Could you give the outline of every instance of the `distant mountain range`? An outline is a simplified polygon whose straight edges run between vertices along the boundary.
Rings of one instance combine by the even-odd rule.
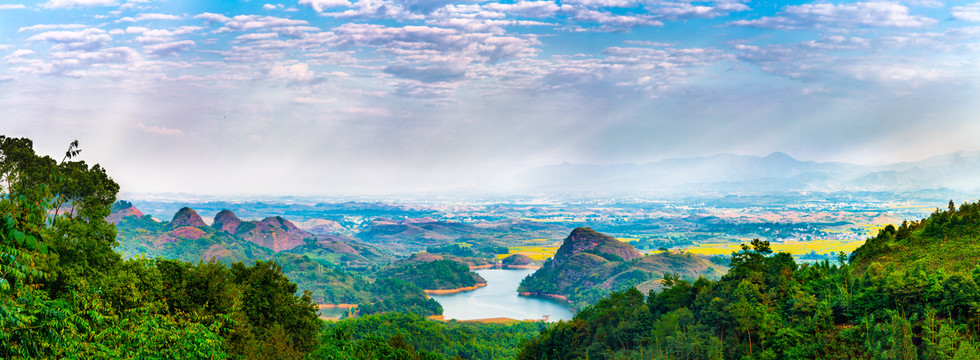
[[[697,157],[667,159],[651,163],[603,165],[566,163],[534,169],[523,176],[530,190],[545,192],[570,193],[596,193],[668,196],[673,195],[763,194],[785,192],[883,191],[896,192],[943,189],[961,192],[974,192],[980,188],[980,151],[964,151],[934,157],[919,161],[873,166],[836,162],[801,161],[783,153],[776,152],[764,157],[728,154]]]

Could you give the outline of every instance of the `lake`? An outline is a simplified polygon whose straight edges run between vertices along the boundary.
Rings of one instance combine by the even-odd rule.
[[[523,279],[535,271],[530,269],[509,270],[499,269],[482,269],[474,271],[486,279],[488,285],[475,290],[445,295],[430,295],[443,306],[445,319],[468,320],[503,317],[521,320],[539,320],[547,317],[549,321],[570,320],[573,316],[566,303],[552,299],[518,296],[516,289]]]

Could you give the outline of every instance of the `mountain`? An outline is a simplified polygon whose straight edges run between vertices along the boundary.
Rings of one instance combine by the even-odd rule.
[[[980,175],[980,151],[968,152],[964,151],[930,158],[925,160],[873,166],[834,162],[800,161],[784,153],[776,152],[764,157],[743,155],[725,154],[697,157],[667,159],[643,164],[618,164],[604,165],[567,163],[533,169],[522,175],[528,185],[528,190],[563,193],[595,193],[672,196],[743,194],[757,194],[812,191],[826,192],[841,191],[905,191],[946,188],[958,191],[970,191],[980,188],[974,180]]]
[[[279,216],[268,217],[260,221],[253,221],[243,222],[239,224],[236,230],[235,235],[249,241],[268,248],[272,249],[277,252],[291,249],[304,244],[308,240],[316,239],[314,235],[300,229],[293,223]]]
[[[699,278],[692,282],[676,276],[665,276],[662,288],[648,296],[634,288],[614,292],[579,312],[572,321],[556,324],[524,347],[516,359],[622,359],[627,358],[682,359],[980,359],[977,334],[980,270],[976,260],[980,255],[980,203],[970,203],[957,207],[952,205],[923,219],[886,227],[845,259],[798,264],[790,253],[774,253],[768,241],[753,240],[731,255],[730,270],[718,280]]]
[[[379,277],[391,278],[403,280],[413,284],[429,292],[450,291],[458,291],[462,289],[473,289],[487,284],[485,279],[470,269],[466,264],[429,254],[418,257],[413,256],[402,261],[396,266],[387,269],[379,273]]]
[[[187,207],[181,208],[170,222],[159,222],[143,214],[130,203],[119,201],[107,219],[117,219],[117,237],[126,256],[162,257],[190,261],[217,259],[224,262],[264,260],[270,258],[277,252],[289,251],[298,255],[307,255],[314,259],[332,264],[341,264],[362,269],[388,260],[391,256],[356,239],[341,235],[315,235],[298,228],[295,224],[279,216],[268,217],[260,221],[242,221],[232,211],[224,209],[216,214],[211,227],[207,225],[196,211]]]
[[[216,214],[212,223],[212,228],[218,231],[224,231],[232,234],[236,233],[239,226],[242,222],[231,210],[225,209]]]
[[[125,217],[132,217],[141,218],[145,215],[131,203],[127,201],[117,201],[111,208],[110,215],[105,219],[109,222],[118,225]]]
[[[528,238],[549,238],[569,230],[559,225],[521,220],[483,221],[472,224],[450,221],[438,221],[428,217],[393,220],[385,218],[376,218],[355,236],[367,243],[385,248],[399,254],[405,255],[424,250],[431,246],[439,246],[459,242],[470,242],[488,244],[496,246],[504,245],[511,246],[520,244]]]
[[[702,275],[716,278],[725,272],[725,268],[706,259],[690,254],[672,253],[668,252],[644,256],[629,244],[587,228],[575,228],[565,240],[553,258],[546,261],[544,265],[533,274],[522,281],[518,291],[527,295],[536,295],[552,297],[565,297],[575,309],[587,306],[608,293],[635,286],[646,291],[660,287],[660,281],[666,273],[676,274],[684,278],[692,279]]]
[[[175,229],[186,226],[193,227],[208,227],[199,214],[194,210],[188,207],[183,207],[176,213],[170,223],[171,228]]]

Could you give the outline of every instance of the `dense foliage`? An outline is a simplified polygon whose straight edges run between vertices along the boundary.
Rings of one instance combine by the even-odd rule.
[[[520,359],[941,359],[979,359],[980,307],[980,267],[976,266],[980,249],[974,245],[980,223],[980,202],[936,212],[929,219],[886,228],[854,253],[851,264],[843,253],[836,263],[797,264],[788,253],[773,254],[768,242],[755,240],[731,256],[730,271],[717,282],[703,278],[690,282],[669,274],[663,278],[664,288],[646,297],[635,289],[616,292],[578,313],[572,321],[558,324],[522,350]]]
[[[426,290],[434,290],[455,289],[475,286],[479,283],[485,283],[484,279],[474,272],[470,271],[467,265],[455,261],[445,260],[414,262],[405,263],[399,266],[382,271],[378,277],[382,277],[400,279],[406,281]]]
[[[474,359],[512,359],[523,345],[549,326],[542,322],[520,322],[512,324],[490,324],[430,321],[415,315],[394,313],[390,314],[366,316],[329,324],[320,337],[321,347],[310,356],[315,359],[354,359],[363,360],[386,359],[440,359],[451,358]]]
[[[716,262],[688,253],[678,253],[666,252],[644,256],[637,252],[631,245],[587,228],[577,228],[565,240],[554,257],[546,260],[543,266],[521,282],[517,291],[541,295],[558,295],[566,297],[574,309],[582,309],[598,301],[613,291],[620,291],[633,287],[649,290],[660,288],[660,280],[665,273],[672,272],[690,280],[696,279],[698,275],[716,278],[724,272],[724,268]]]
[[[252,267],[239,263],[229,268],[220,264],[149,260],[144,258],[124,260],[114,249],[116,236],[114,227],[106,221],[119,187],[100,166],[72,160],[79,152],[77,142],[72,143],[61,162],[34,153],[30,140],[0,136],[0,319],[0,359],[35,358],[100,359],[111,358],[170,358],[221,359],[226,358],[297,359],[316,348],[319,324],[308,294],[295,295],[296,286],[283,276],[278,264],[258,261]]]

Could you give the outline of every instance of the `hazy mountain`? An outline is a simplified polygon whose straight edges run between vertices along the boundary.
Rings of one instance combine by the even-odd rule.
[[[538,168],[526,173],[524,177],[532,191],[564,193],[595,193],[649,195],[670,195],[755,194],[809,191],[909,191],[945,188],[960,191],[972,191],[979,187],[976,180],[980,174],[980,151],[952,153],[918,161],[873,166],[836,162],[801,161],[779,152],[764,157],[728,154],[699,157],[677,158],[642,164],[621,164],[605,165],[564,163],[559,165]]]

